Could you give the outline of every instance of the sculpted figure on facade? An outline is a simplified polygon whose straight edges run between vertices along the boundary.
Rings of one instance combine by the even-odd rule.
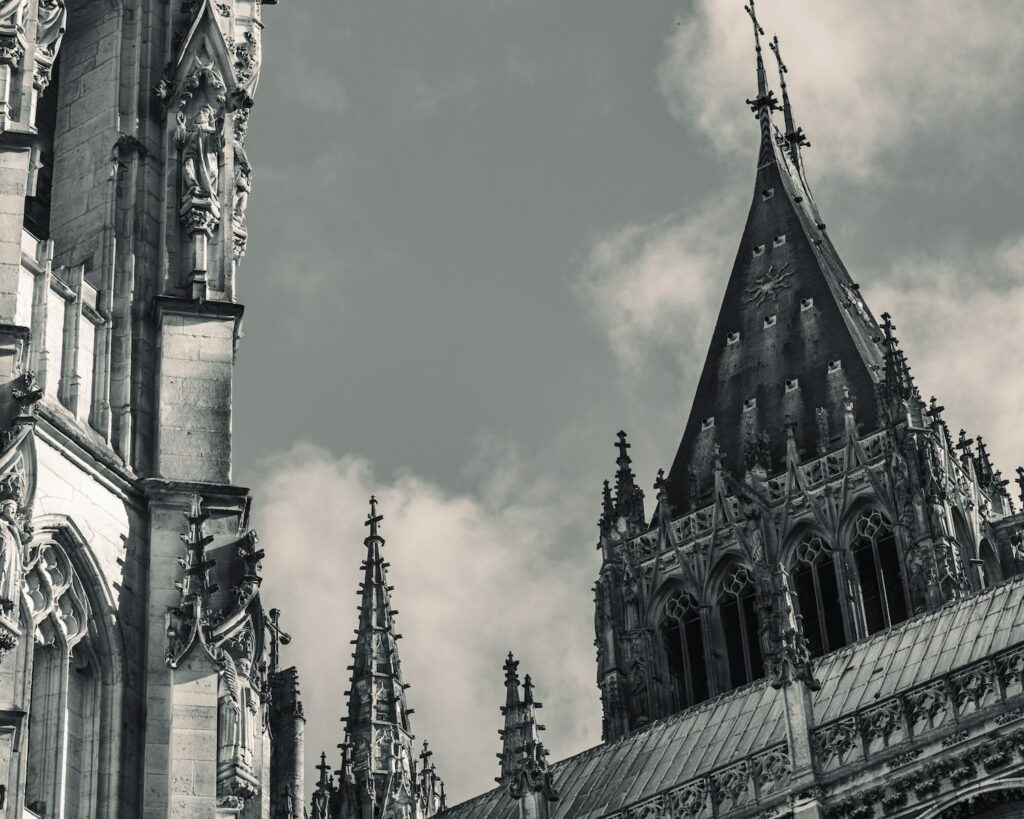
[[[39,0],[38,5],[36,39],[37,45],[51,64],[55,58],[66,30],[67,18],[67,9],[63,0]]]
[[[257,785],[253,771],[253,762],[259,719],[259,707],[246,675],[249,666],[245,659],[236,661],[227,650],[222,655],[223,666],[218,681],[218,795],[224,798],[239,797],[243,799],[255,794]]]
[[[252,168],[243,146],[236,140],[234,144],[234,166],[233,219],[236,225],[244,224],[249,197],[252,189]]]
[[[189,121],[184,111],[179,111],[176,116],[175,140],[180,150],[181,180],[181,209],[183,214],[200,206],[209,212],[214,221],[219,215],[219,175],[224,146],[221,128],[213,105],[205,104],[200,106]]]
[[[26,563],[26,546],[32,538],[32,528],[25,521],[21,513],[25,497],[25,483],[21,474],[16,469],[0,480],[0,612],[9,615],[14,612],[13,619],[17,620],[17,613]]]

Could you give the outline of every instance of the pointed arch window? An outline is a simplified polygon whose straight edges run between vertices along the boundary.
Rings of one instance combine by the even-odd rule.
[[[760,640],[755,588],[749,573],[745,567],[738,566],[725,576],[719,601],[719,611],[728,658],[729,681],[731,687],[739,687],[763,676],[764,672]]]
[[[863,605],[865,622],[868,634],[872,634],[906,620],[908,616],[908,608],[906,584],[893,528],[879,511],[869,508],[862,511],[854,524],[854,537],[851,551],[859,580]]]
[[[979,565],[982,587],[987,588],[1000,582],[1003,578],[999,561],[995,552],[987,538],[983,538],[980,543],[979,552],[980,565]]]
[[[675,589],[666,602],[661,625],[661,633],[668,661],[668,666],[682,706],[688,707],[707,699],[709,695],[707,668],[701,618],[699,608],[691,596],[681,589]]]
[[[848,642],[841,611],[837,568],[833,554],[821,537],[812,532],[807,532],[797,545],[792,573],[793,588],[796,607],[802,619],[802,626],[812,657],[817,657],[843,646]]]

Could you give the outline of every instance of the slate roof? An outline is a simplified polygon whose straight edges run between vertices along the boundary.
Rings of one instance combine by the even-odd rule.
[[[611,744],[597,746],[553,765],[553,779],[561,798],[553,804],[552,819],[595,819],[784,741],[785,725],[780,692],[759,681],[667,718]],[[1013,580],[914,619],[820,658],[815,674],[822,686],[812,699],[816,725],[826,722],[1024,642],[1024,579]],[[518,819],[517,803],[499,788],[444,811],[444,819]]]
[[[744,425],[772,433],[770,473],[783,465],[786,445],[784,433],[787,418],[794,420],[798,448],[810,454],[817,450],[816,407],[826,407],[833,438],[843,430],[843,387],[848,387],[855,400],[855,409],[863,434],[878,429],[874,387],[883,358],[875,340],[882,333],[833,246],[802,175],[777,143],[778,131],[769,125],[764,128],[752,202],[680,446],[669,474],[669,498],[675,512],[691,511],[688,486],[691,466],[696,472],[704,496],[712,490],[713,445],[720,445],[724,467],[735,475],[744,474]],[[703,429],[703,420],[714,417],[714,428]],[[756,409],[744,409],[747,399],[756,399]],[[841,361],[841,368],[829,372],[830,361]],[[776,324],[766,328],[764,319],[774,315]],[[787,392],[786,381],[797,381],[798,387]],[[738,341],[729,342],[733,333],[739,333]]]

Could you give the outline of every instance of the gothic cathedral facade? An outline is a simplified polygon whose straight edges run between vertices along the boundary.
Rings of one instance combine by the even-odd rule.
[[[261,549],[249,525],[251,494],[231,481],[232,372],[244,309],[236,297],[236,275],[246,250],[246,211],[253,173],[244,146],[260,72],[263,14],[273,0],[0,0],[0,524],[0,816],[76,819],[107,817],[301,817],[303,717],[295,669],[279,668],[280,629],[276,610],[265,610],[260,594]]]

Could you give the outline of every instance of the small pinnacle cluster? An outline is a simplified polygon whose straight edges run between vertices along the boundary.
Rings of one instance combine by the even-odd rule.
[[[427,819],[447,809],[445,786],[438,773],[427,741],[416,756],[405,693],[409,688],[402,676],[395,619],[398,613],[392,603],[393,586],[389,584],[380,528],[383,518],[374,495],[365,524],[370,531],[364,541],[366,555],[361,564],[363,579],[359,586],[358,624],[355,633],[350,685],[345,693],[348,703],[343,739],[338,746],[341,758],[336,770],[328,764],[326,752],[321,752],[316,786],[312,798],[310,819]],[[499,783],[537,819],[547,817],[547,804],[557,799],[539,732],[545,729],[535,720],[535,709],[542,707],[533,697],[533,683],[527,674],[521,692],[516,662],[510,654],[505,664],[506,702],[501,710],[506,726],[499,732],[503,740]]]

